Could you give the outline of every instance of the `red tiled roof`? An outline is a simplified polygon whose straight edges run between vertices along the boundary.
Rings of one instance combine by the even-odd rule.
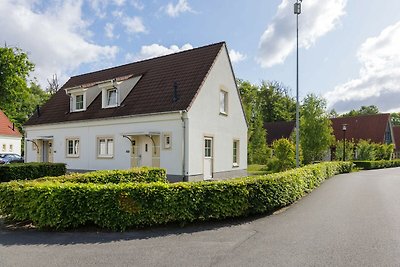
[[[336,137],[336,140],[343,140],[343,124],[347,124],[346,135],[347,140],[354,139],[355,142],[362,139],[365,140],[370,140],[375,143],[385,143],[385,134],[388,124],[390,120],[390,114],[386,113],[387,114],[364,115],[360,116],[335,118],[331,119],[335,137]]]
[[[366,140],[370,140],[375,143],[385,143],[385,134],[387,126],[390,120],[390,114],[385,114],[364,115],[360,116],[346,117],[332,118],[331,120],[336,140],[343,140],[343,124],[347,124],[346,137],[348,140],[352,139],[356,142],[361,139]],[[266,123],[264,126],[267,132],[267,143],[270,144],[274,141],[281,138],[289,138],[295,127],[295,121],[289,122],[278,122]],[[400,136],[396,139],[399,140]]]
[[[213,64],[217,56],[224,46],[226,50],[225,42],[215,44],[206,46],[169,55],[124,65],[82,75],[71,77],[55,95],[44,105],[40,109],[40,116],[35,113],[28,121],[25,125],[31,125],[62,122],[94,119],[123,116],[187,110],[191,104]],[[138,76],[142,76],[120,106],[113,108],[102,109],[102,99],[100,95],[90,104],[84,112],[69,112],[69,98],[63,89],[95,83],[120,77]],[[173,102],[174,86],[175,81],[178,85],[177,91],[179,99]]]
[[[395,144],[396,150],[400,150],[400,126],[393,126],[393,132]]]
[[[0,136],[11,136],[20,137],[22,136],[18,129],[18,128],[15,127],[13,131],[13,124],[3,112],[4,111],[0,110]]]
[[[270,146],[275,140],[283,138],[289,138],[295,127],[295,121],[291,121],[289,122],[273,122],[265,123],[264,128],[266,129],[267,141],[267,142]]]

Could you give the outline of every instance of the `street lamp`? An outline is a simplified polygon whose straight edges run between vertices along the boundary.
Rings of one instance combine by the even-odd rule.
[[[343,161],[346,161],[346,136],[347,124],[342,124],[343,138]]]
[[[298,46],[299,48],[299,33],[298,22],[298,18],[301,13],[301,4],[302,0],[296,0],[296,2],[294,5],[294,13],[296,16],[296,60],[297,58],[296,65],[296,166],[298,169],[299,165],[299,114],[299,51]]]

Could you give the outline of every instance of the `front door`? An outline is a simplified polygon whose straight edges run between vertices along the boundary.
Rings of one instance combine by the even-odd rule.
[[[204,179],[211,179],[213,176],[213,138],[209,137],[205,137],[204,140],[204,165],[203,163],[204,169],[203,171],[204,175]]]
[[[141,147],[141,154],[140,159],[141,157],[141,161],[140,165],[143,166],[152,166],[152,141],[149,137],[145,136],[147,137],[142,138]]]
[[[42,143],[42,162],[49,162],[49,141],[43,140]]]

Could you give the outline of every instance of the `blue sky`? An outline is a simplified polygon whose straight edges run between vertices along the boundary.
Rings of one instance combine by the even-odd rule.
[[[236,77],[258,84],[263,80],[277,80],[295,90],[295,16],[293,12],[293,0],[251,0],[247,1],[221,0],[216,1],[182,0],[66,0],[1,0],[0,5],[0,41],[10,46],[17,46],[28,52],[31,60],[36,64],[35,76],[44,88],[47,80],[56,72],[62,84],[71,76],[147,58],[222,41],[227,41]],[[303,13],[299,16],[300,28],[300,97],[312,92],[328,99],[329,108],[342,112],[358,108],[362,105],[377,105],[381,111],[400,111],[400,0],[371,0],[367,1],[355,0],[303,0]]]

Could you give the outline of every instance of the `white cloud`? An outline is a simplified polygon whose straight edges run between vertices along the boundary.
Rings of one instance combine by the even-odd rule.
[[[294,1],[282,0],[282,1],[274,18],[260,38],[259,45],[259,54],[256,60],[263,67],[271,67],[277,64],[282,64],[294,49],[296,44],[296,17],[293,13],[293,7]],[[302,3],[302,13],[299,17],[299,46],[307,49],[313,45],[318,39],[335,28],[339,23],[341,17],[345,14],[344,10],[348,0],[332,0],[328,1],[312,0],[307,0]]]
[[[146,46],[142,46],[140,52],[137,54],[128,53],[125,57],[126,61],[135,61],[152,58],[179,52],[186,50],[193,49],[193,46],[190,44],[185,44],[181,47],[180,47],[176,45],[171,45],[169,48],[158,44],[153,44]]]
[[[58,74],[61,83],[75,70],[84,64],[101,62],[105,60],[109,61],[115,58],[118,51],[117,46],[104,46],[98,45],[88,40],[88,23],[82,19],[82,2],[73,0],[60,2],[42,11],[34,10],[33,5],[35,1],[21,1],[17,2],[10,0],[2,0],[0,3],[0,14],[7,14],[7,16],[0,16],[0,43],[6,42],[10,46],[17,46],[28,52],[30,60],[36,64],[34,75],[36,76],[43,87],[47,86],[47,79],[52,77],[54,73]]]
[[[232,62],[233,63],[237,63],[246,59],[247,57],[247,56],[239,52],[234,50],[235,49],[230,49],[229,51],[229,55]]]
[[[347,111],[351,109],[358,108],[363,105],[377,105],[381,111],[400,110],[400,102],[398,101],[400,93],[400,52],[399,48],[400,40],[400,20],[398,22],[385,28],[378,36],[367,39],[360,47],[357,56],[362,66],[360,70],[360,76],[345,83],[335,87],[333,91],[327,93],[325,96],[329,101],[329,106],[340,112]]]
[[[179,0],[177,4],[175,6],[174,4],[170,2],[165,8],[165,13],[171,17],[178,17],[181,13],[190,12],[194,12],[192,8],[190,6],[187,0]]]
[[[138,10],[143,10],[144,8],[144,4],[139,0],[135,0],[131,1],[131,3],[133,6],[134,7]]]
[[[118,6],[123,6],[125,4],[125,0],[113,0],[114,4]]]
[[[104,28],[106,36],[107,37],[111,39],[116,38],[118,38],[118,36],[115,36],[114,33],[114,24],[110,23],[106,23],[105,27]]]
[[[126,17],[122,19],[122,23],[125,27],[126,32],[129,33],[142,33],[146,32],[146,29],[140,17]]]

